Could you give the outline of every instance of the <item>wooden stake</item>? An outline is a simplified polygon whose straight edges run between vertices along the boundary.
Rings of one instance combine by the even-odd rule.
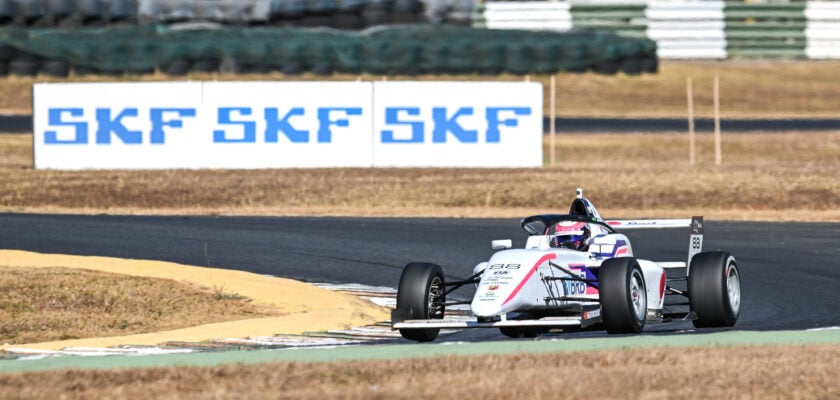
[[[556,113],[555,105],[556,97],[556,78],[554,74],[550,78],[550,124],[550,165],[553,166],[555,165],[555,161],[556,125],[555,127]]]
[[[695,128],[694,116],[693,95],[692,78],[688,76],[686,83],[687,97],[688,119],[689,146],[690,160],[690,165],[694,165],[696,162],[696,151]]]
[[[715,74],[714,81],[714,130],[715,152],[715,162],[718,166],[722,164],[721,143],[720,114],[719,93],[719,76]]]

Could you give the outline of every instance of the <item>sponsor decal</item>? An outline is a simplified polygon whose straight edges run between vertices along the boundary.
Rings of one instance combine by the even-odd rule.
[[[490,270],[507,269],[520,269],[521,265],[522,264],[494,264],[489,267]]]
[[[426,166],[447,167],[534,167],[542,164],[542,86],[535,82],[146,82],[138,83],[54,83],[33,85],[33,140],[34,162],[36,169],[110,169],[358,167]]]
[[[595,318],[600,317],[601,313],[601,312],[600,308],[596,310],[588,311],[583,313],[583,319],[587,320]]]
[[[498,285],[490,285],[487,290],[490,291],[494,291],[499,289],[501,287]]]
[[[495,271],[494,270],[493,275],[507,275],[511,272],[506,270],[505,270],[501,270],[499,271]]]
[[[611,258],[620,256],[628,254],[628,249],[626,240],[617,240],[613,247],[612,252],[603,252],[598,254],[598,256],[603,257]]]
[[[563,281],[564,291],[567,296],[586,295],[598,295],[598,289],[589,285],[584,282],[576,281]],[[595,279],[594,273],[584,265],[580,264],[568,264],[569,270],[575,273],[577,278],[591,280]]]
[[[536,271],[539,266],[551,260],[556,259],[556,254],[552,253],[543,256],[532,266],[519,283],[511,292],[502,304],[506,304],[512,300],[519,292],[526,283]]]

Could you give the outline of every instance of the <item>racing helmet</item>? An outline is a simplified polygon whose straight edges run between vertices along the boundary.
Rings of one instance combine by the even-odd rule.
[[[585,222],[569,221],[562,221],[555,224],[554,235],[551,241],[551,246],[576,250],[583,251],[587,250],[588,246],[588,241],[590,234],[590,230]]]

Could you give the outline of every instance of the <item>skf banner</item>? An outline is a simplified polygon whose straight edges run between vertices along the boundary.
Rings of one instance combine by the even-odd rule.
[[[140,169],[370,167],[533,167],[542,165],[542,87],[539,83],[511,82],[146,82],[142,83],[93,83],[37,84],[33,88],[34,164],[37,169]]]

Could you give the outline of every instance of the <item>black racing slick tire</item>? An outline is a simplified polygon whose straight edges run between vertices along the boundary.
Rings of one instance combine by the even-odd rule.
[[[735,258],[727,252],[704,252],[696,255],[692,258],[689,269],[688,284],[690,310],[695,314],[696,318],[692,321],[695,327],[731,327],[735,325],[740,313],[741,300],[740,275]]]
[[[396,308],[409,319],[443,319],[445,308],[445,282],[441,267],[435,264],[418,262],[406,264],[399,282]],[[435,340],[439,333],[440,328],[424,328],[422,329],[400,329],[401,336],[406,339],[421,342],[427,342]]]
[[[640,333],[643,329],[646,321],[647,311],[647,296],[644,275],[636,259],[631,257],[619,257],[604,261],[599,270],[598,279],[603,325],[607,332],[611,334]]]

